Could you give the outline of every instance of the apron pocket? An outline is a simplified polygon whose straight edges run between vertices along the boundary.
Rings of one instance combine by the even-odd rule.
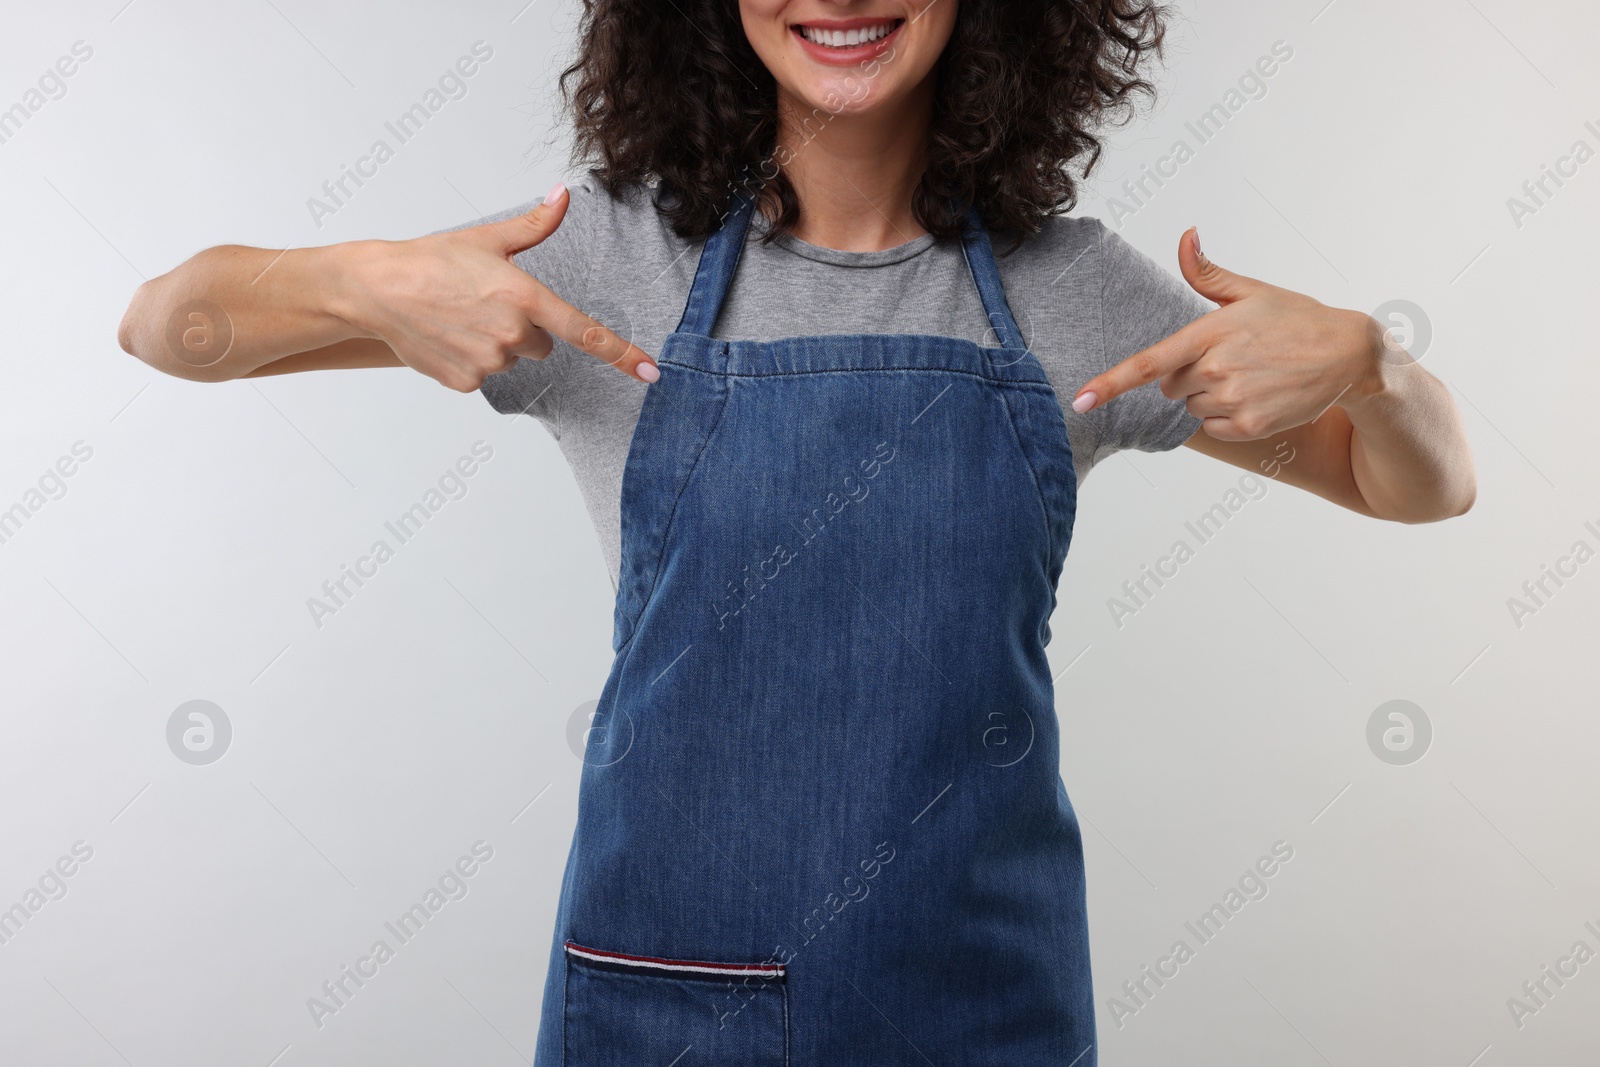
[[[565,945],[566,978],[563,1063],[570,1067],[784,1067],[788,1062],[786,967],[776,962],[732,963],[659,958],[587,947],[567,941]]]

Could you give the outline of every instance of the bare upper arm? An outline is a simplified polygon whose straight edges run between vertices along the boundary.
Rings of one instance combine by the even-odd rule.
[[[289,355],[269,362],[241,376],[254,377],[315,370],[405,366],[387,342],[373,338],[350,338],[334,344]]]
[[[1234,442],[1218,440],[1200,429],[1184,442],[1185,446],[1210,457],[1305,490],[1362,515],[1376,517],[1360,491],[1351,468],[1350,455],[1352,425],[1344,409],[1334,406],[1310,423],[1258,440]]]

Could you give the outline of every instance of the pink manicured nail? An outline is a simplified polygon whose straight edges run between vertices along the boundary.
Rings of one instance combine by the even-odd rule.
[[[1075,412],[1084,413],[1095,405],[1098,401],[1098,397],[1096,393],[1092,391],[1081,393],[1073,402],[1072,407]]]
[[[654,364],[650,362],[643,362],[638,365],[636,369],[637,376],[642,380],[648,383],[652,383],[658,380],[660,376],[659,368]]]
[[[564,183],[558,182],[547,195],[544,203],[554,206],[559,204],[567,195],[567,189]]]

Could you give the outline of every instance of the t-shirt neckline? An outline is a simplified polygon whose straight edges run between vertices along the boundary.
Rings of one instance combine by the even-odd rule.
[[[773,243],[790,252],[803,258],[831,265],[867,268],[889,265],[905,261],[923,253],[936,241],[935,235],[926,233],[899,245],[881,251],[845,251],[815,245],[788,234],[777,237]],[[758,211],[751,225],[751,240],[760,240],[771,226]]]

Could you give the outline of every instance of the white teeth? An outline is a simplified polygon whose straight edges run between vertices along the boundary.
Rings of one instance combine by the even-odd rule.
[[[844,31],[819,29],[801,25],[800,30],[803,36],[814,43],[837,48],[852,47],[878,40],[888,35],[894,28],[893,23],[886,23],[875,26]]]

